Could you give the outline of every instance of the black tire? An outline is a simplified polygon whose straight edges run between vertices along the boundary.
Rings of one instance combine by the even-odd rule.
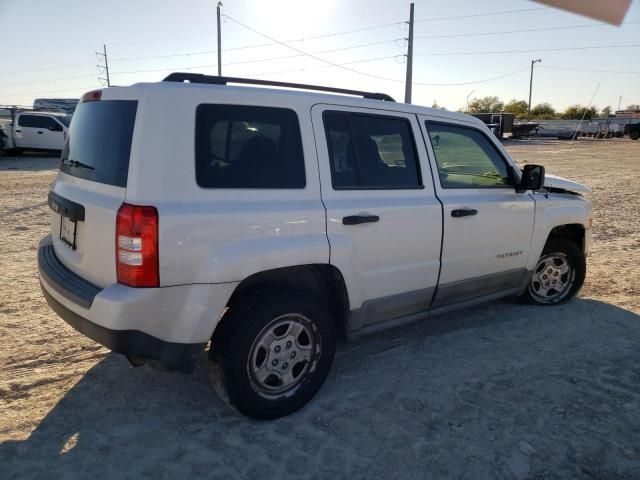
[[[532,277],[525,291],[518,299],[522,303],[550,306],[566,302],[575,296],[583,285],[586,273],[586,259],[581,249],[571,239],[559,237],[548,241],[537,264]],[[544,261],[553,260],[556,257],[558,262],[566,261],[570,267],[566,277],[566,288],[554,291],[554,286],[550,287],[548,296],[542,295],[540,288],[545,286],[540,283],[544,281],[541,277],[544,273]],[[549,276],[551,281],[555,280],[562,281],[566,276],[560,272],[558,277]],[[556,268],[551,264],[551,268]],[[556,274],[555,270],[552,275]]]
[[[229,310],[230,318],[226,318],[224,330],[214,336],[210,357],[212,369],[220,378],[215,379],[215,385],[221,397],[246,416],[257,419],[274,419],[293,413],[305,405],[316,393],[324,382],[330,370],[335,353],[336,339],[334,321],[325,305],[310,294],[299,292],[263,294],[249,300],[235,311]],[[304,364],[295,384],[285,391],[273,393],[265,391],[266,387],[254,382],[251,371],[254,348],[262,333],[277,321],[285,323],[287,318],[302,318],[308,331],[312,332],[310,361],[300,362],[295,367]],[[275,355],[273,350],[268,350],[263,364],[271,369],[271,355]],[[291,373],[295,370],[292,360]],[[283,367],[287,364],[281,360]]]
[[[632,140],[638,140],[639,137],[640,139],[640,130],[638,129],[632,129],[634,130],[630,130],[629,135]]]

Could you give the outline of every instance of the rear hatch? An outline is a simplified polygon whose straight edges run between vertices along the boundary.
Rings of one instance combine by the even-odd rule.
[[[134,100],[102,100],[98,90],[85,95],[73,115],[66,144],[62,153],[59,173],[52,186],[48,201],[51,208],[51,234],[56,255],[65,266],[78,275],[100,287],[105,287],[117,282],[115,255],[115,234],[117,213],[125,198],[134,127],[138,102]]]

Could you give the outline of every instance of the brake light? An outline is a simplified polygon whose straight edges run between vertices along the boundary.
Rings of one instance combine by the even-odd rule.
[[[95,101],[99,101],[101,98],[102,91],[100,90],[95,90],[86,93],[83,95],[81,101],[84,102]]]
[[[158,216],[157,209],[152,206],[137,206],[123,203],[117,213],[116,232],[116,262],[118,282],[133,287],[159,287]]]

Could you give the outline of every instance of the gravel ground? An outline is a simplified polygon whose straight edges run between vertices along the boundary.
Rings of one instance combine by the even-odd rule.
[[[241,417],[217,399],[211,386],[204,356],[193,376],[163,373],[145,367],[133,370],[125,359],[106,350],[71,329],[48,308],[39,291],[35,261],[37,243],[47,230],[46,192],[55,174],[56,159],[33,157],[0,159],[0,477],[5,478],[331,478],[586,478],[597,479],[640,478],[640,142],[583,140],[575,143],[553,141],[509,142],[507,147],[517,161],[543,163],[549,172],[584,182],[594,188],[594,234],[585,287],[578,298],[563,306],[546,308],[498,302],[378,334],[340,348],[331,375],[313,402],[293,416],[271,422],[257,422]]]

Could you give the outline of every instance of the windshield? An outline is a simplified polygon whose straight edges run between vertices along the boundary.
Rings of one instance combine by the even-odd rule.
[[[137,106],[137,102],[129,100],[107,100],[80,103],[73,116],[66,144],[61,157],[60,171],[80,178],[126,188],[129,165],[129,159]]]

